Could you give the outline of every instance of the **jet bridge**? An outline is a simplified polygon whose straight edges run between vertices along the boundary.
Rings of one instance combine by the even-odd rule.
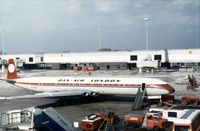
[[[14,110],[12,110],[0,113],[0,130],[12,129],[17,130],[24,130],[37,129],[38,131],[47,130],[55,130],[64,131],[73,130],[72,124],[70,123],[57,112],[51,107],[49,108],[44,109],[40,109],[35,107],[31,107],[29,108]]]
[[[31,119],[32,115],[31,117],[32,114],[35,110],[35,108],[33,107],[29,108],[23,109],[12,110],[4,112],[1,112],[0,115],[0,128],[4,129],[5,128],[10,128],[17,127],[17,125],[19,125],[23,123],[31,123]],[[27,126],[29,125],[30,127],[30,124],[27,124]]]

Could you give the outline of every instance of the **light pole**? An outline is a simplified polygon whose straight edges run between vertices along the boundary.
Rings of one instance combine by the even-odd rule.
[[[101,27],[97,28],[98,34],[98,49],[100,52],[101,46],[101,37],[100,39],[101,35],[101,28],[99,28]]]
[[[5,40],[4,39],[4,35],[5,29],[3,28],[1,28],[2,34],[2,54],[4,58],[4,44]]]
[[[145,23],[146,27],[146,47],[147,55],[147,59],[149,59],[148,55],[149,45],[148,31],[148,24],[149,18],[145,17],[147,18],[144,18]]]
[[[3,28],[1,28],[2,36],[2,71],[3,73],[5,69],[5,65],[3,64],[5,64],[4,61],[4,44],[5,42],[4,37],[5,29]]]

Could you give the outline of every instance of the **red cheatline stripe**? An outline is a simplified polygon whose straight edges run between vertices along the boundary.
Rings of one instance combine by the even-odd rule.
[[[31,85],[36,86],[60,86],[67,87],[65,86],[75,87],[79,86],[80,87],[89,87],[87,86],[92,87],[108,87],[113,88],[111,87],[115,88],[114,87],[118,88],[122,87],[120,88],[136,88],[141,87],[141,84],[103,84],[91,83],[93,84],[89,83],[38,83],[22,82],[16,82],[15,84]],[[154,88],[163,89],[169,92],[169,93],[173,93],[173,89],[172,91],[173,88],[167,84],[147,84],[146,87],[149,88]]]
[[[110,86],[115,87],[139,87],[142,85],[140,84],[99,84],[93,83],[95,84],[85,83],[37,83],[21,82],[16,82],[16,84],[32,85],[45,86],[96,86],[100,87],[98,86],[107,87],[112,87]],[[167,85],[165,84],[149,84],[151,85],[146,85],[146,87],[151,87],[149,86],[154,87],[163,87]]]

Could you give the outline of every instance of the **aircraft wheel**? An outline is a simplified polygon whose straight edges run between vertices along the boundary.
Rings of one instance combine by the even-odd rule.
[[[194,102],[193,104],[196,106],[198,106],[199,102]]]
[[[153,129],[153,131],[160,131],[160,128],[157,126],[156,125]]]
[[[181,102],[181,104],[186,105],[188,104],[188,101],[186,99],[182,99]]]

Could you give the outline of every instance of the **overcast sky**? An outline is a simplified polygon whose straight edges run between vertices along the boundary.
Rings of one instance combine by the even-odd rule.
[[[101,27],[101,48],[110,48],[120,50],[141,50],[146,49],[145,42],[145,23],[144,18],[149,16],[149,49],[153,50],[162,49],[175,49],[196,48],[200,47],[200,0],[0,0],[0,27],[5,29],[5,52],[10,53],[28,53],[47,52],[49,53],[67,51],[80,52],[93,51],[97,51],[98,47],[98,33],[97,29]],[[0,38],[0,49],[2,49],[2,41]],[[0,35],[2,36],[2,31]]]

